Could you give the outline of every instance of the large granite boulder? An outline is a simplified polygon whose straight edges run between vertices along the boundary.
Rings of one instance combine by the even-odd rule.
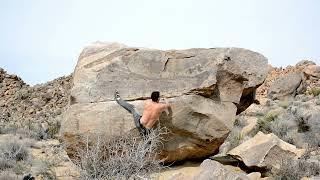
[[[173,106],[168,113],[163,113],[159,120],[161,124],[170,128],[173,134],[171,138],[164,143],[164,150],[162,154],[168,162],[204,157],[216,152],[225,139],[232,128],[236,114],[242,112],[254,101],[256,88],[262,84],[267,74],[267,59],[259,53],[239,48],[223,48],[201,49],[175,50],[163,51],[159,50],[129,47],[116,43],[96,43],[84,49],[80,56],[75,70],[70,99],[70,105],[64,119],[61,132],[67,143],[76,145],[74,137],[88,133],[102,132],[110,136],[115,135],[120,135],[134,129],[133,117],[114,101],[114,90],[118,90],[123,98],[136,106],[139,111],[143,113],[143,100],[148,98],[153,90],[158,90]],[[68,152],[72,153],[71,147]]]

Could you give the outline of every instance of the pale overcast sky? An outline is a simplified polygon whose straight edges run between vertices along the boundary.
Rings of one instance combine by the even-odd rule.
[[[271,64],[275,66],[281,66],[292,65],[303,59],[309,59],[319,63],[320,55],[320,1],[315,0],[198,0],[82,0],[0,0],[0,67],[4,68],[10,73],[18,74],[29,84],[42,83],[72,72],[77,61],[78,56],[84,46],[95,41],[114,41],[133,46],[167,49],[180,49],[196,47],[240,47],[259,52],[266,56]]]

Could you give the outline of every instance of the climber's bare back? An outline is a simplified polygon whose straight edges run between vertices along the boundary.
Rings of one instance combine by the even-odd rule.
[[[151,100],[146,100],[144,103],[144,109],[143,114],[140,120],[140,122],[145,128],[150,129],[152,128],[159,118],[162,112],[166,110],[165,109],[169,107],[171,105],[167,104],[154,102]]]

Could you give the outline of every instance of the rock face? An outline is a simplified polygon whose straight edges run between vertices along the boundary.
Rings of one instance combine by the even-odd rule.
[[[273,99],[287,99],[291,97],[293,97],[297,94],[306,90],[305,87],[305,85],[303,79],[304,77],[302,73],[291,73],[275,81],[271,86],[268,92],[268,98]]]
[[[102,132],[108,135],[119,135],[125,133],[134,128],[132,115],[128,113],[113,100],[114,92],[117,88],[124,100],[130,101],[142,114],[143,108],[143,100],[149,98],[152,91],[156,90],[160,91],[162,96],[167,98],[172,107],[167,114],[163,113],[159,120],[161,124],[169,127],[173,134],[170,140],[164,144],[163,156],[167,158],[167,162],[203,157],[216,152],[232,128],[236,114],[246,109],[253,101],[255,97],[255,89],[264,82],[267,72],[267,61],[265,57],[257,53],[248,50],[237,48],[223,48],[176,50],[164,51],[158,50],[128,47],[124,45],[115,43],[97,43],[84,49],[80,56],[74,74],[69,107],[62,125],[62,133],[68,143],[73,144],[73,136],[88,133]]]
[[[296,159],[302,156],[304,152],[304,149],[298,149],[293,145],[290,144],[283,141],[273,134],[265,134],[260,131],[257,135],[228,152],[228,154],[244,162],[246,166],[251,167],[257,167],[264,168],[262,167],[272,166],[276,168],[279,168],[281,161],[286,158],[292,158]]]

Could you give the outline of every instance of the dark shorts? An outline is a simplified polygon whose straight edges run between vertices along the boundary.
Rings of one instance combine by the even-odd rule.
[[[150,129],[145,128],[140,122],[140,118],[139,120],[139,127],[137,127],[140,133],[140,134],[145,136],[149,134],[150,133]]]
[[[145,128],[143,125],[144,124],[141,124],[140,120],[142,116],[138,114],[135,114],[133,115],[136,128],[139,130],[140,134],[145,136],[149,134],[150,133],[150,129]]]

